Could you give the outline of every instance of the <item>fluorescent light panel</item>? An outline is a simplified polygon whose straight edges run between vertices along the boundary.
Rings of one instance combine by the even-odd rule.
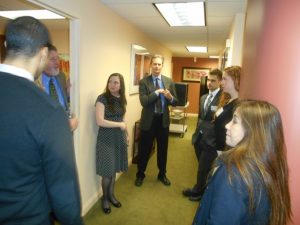
[[[186,46],[186,47],[189,52],[202,53],[207,53],[207,47],[201,46]]]
[[[66,18],[59,15],[48,10],[18,10],[16,11],[0,11],[0,16],[11,19],[14,19],[18,17],[25,16],[31,16],[37,19],[64,19]]]
[[[205,26],[204,2],[191,2],[187,3],[153,3],[160,12],[165,19],[169,24],[171,26]]]
[[[219,56],[215,56],[211,55],[213,56],[209,56],[209,58],[215,59],[219,59]]]

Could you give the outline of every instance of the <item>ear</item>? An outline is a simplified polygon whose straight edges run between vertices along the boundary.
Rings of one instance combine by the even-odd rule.
[[[44,57],[48,57],[48,47],[44,47],[39,51],[41,52],[41,56]]]

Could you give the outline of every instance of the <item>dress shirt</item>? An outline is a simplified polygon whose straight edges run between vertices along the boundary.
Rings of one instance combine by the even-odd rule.
[[[152,74],[153,83],[155,87],[156,85],[156,79],[158,79],[157,82],[158,80],[158,84],[161,89],[165,89],[164,88],[162,81],[161,75],[157,76],[153,76]],[[165,102],[165,98],[163,94],[160,95],[160,94],[156,92],[157,95],[161,98],[162,104],[162,109],[164,109]]]
[[[62,90],[60,85],[57,80],[55,76],[52,76],[52,77],[45,75],[47,74],[42,73],[42,84],[44,87],[47,94],[50,95],[49,84],[51,78],[54,78],[52,79],[58,96],[58,98],[60,105],[61,105],[66,109],[67,106],[64,100]]]
[[[209,98],[210,93],[211,95],[212,93],[211,103],[218,92],[219,92],[220,88],[217,88],[217,89],[213,91],[209,91],[209,94],[207,98],[205,100],[204,107],[206,105]]]
[[[152,75],[152,78],[154,86],[156,86],[156,80],[158,77],[158,83],[161,89],[164,89],[164,85],[163,84],[161,75],[157,76]],[[161,95],[162,97],[161,96],[162,100],[162,106],[164,109],[165,99],[164,95]],[[173,102],[173,95],[172,98],[170,101],[172,104]],[[156,92],[155,92],[158,96],[160,94]]]
[[[34,80],[34,76],[27,71],[27,70],[17,67],[10,65],[4,64],[0,64],[0,71],[3,72],[7,73],[20,77],[25,78],[33,82]]]

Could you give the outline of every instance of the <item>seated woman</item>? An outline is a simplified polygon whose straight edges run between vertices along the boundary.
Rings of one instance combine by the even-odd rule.
[[[207,187],[195,216],[193,224],[196,225],[228,224],[233,225],[237,224],[250,225],[286,225],[291,218],[291,211],[290,198],[288,186],[288,171],[282,124],[280,114],[277,108],[269,103],[262,101],[247,100],[239,102],[235,109],[232,121],[226,125],[226,144],[232,148],[218,157]]]

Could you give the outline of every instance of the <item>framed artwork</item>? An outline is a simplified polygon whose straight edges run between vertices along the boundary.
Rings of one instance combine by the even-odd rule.
[[[147,49],[146,49],[141,46],[136,45],[132,45],[131,54],[131,72],[130,79],[129,94],[137,94],[138,92],[138,85],[140,80],[144,77],[150,74],[150,55],[147,51]]]
[[[208,76],[210,69],[208,68],[197,68],[183,67],[182,70],[182,81],[189,82],[200,82],[202,76]]]

